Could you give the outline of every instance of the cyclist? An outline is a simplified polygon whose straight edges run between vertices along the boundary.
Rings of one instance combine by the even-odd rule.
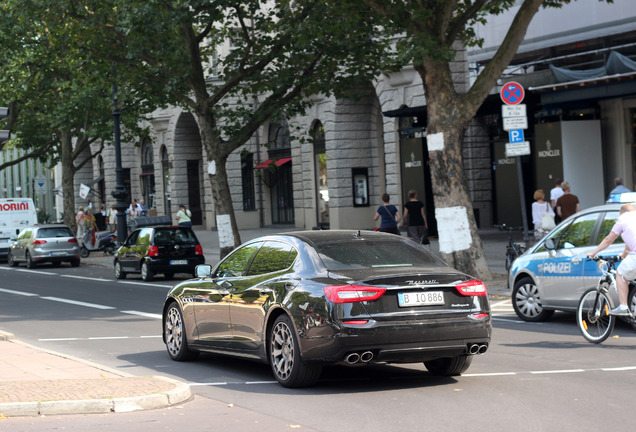
[[[621,235],[626,246],[624,252],[619,255],[623,260],[617,269],[618,276],[616,279],[617,288],[620,305],[609,312],[613,315],[622,316],[629,316],[630,312],[627,305],[628,289],[628,281],[636,279],[636,214],[634,205],[630,204],[624,204],[620,210],[620,215],[609,234],[603,240],[594,251],[586,255],[591,258],[609,246]]]

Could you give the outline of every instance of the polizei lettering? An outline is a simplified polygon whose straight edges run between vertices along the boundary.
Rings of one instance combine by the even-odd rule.
[[[23,202],[21,203],[8,203],[0,204],[0,211],[9,211],[24,210],[28,210],[28,204],[27,202]]]
[[[555,274],[571,274],[571,263],[567,262],[559,262],[557,263],[547,263],[539,266],[539,271],[541,272]]]

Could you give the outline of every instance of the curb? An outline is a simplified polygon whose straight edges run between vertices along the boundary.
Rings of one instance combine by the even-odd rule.
[[[0,330],[0,341],[10,341],[15,339],[15,336],[11,333]]]
[[[176,388],[163,393],[123,398],[76,400],[44,401],[30,402],[17,402],[0,404],[0,412],[4,416],[22,417],[29,416],[75,414],[92,414],[116,412],[130,412],[140,410],[164,408],[173,405],[184,402],[192,398],[191,390],[189,385],[169,378],[158,376],[152,376],[151,378],[173,383]]]

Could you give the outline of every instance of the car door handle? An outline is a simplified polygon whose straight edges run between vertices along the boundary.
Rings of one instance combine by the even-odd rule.
[[[259,293],[262,297],[264,295],[268,295],[273,292],[272,291],[272,290],[267,288],[261,288],[260,290],[259,288]]]
[[[577,265],[581,262],[581,258],[575,257],[577,258],[573,258],[571,262],[576,265]]]

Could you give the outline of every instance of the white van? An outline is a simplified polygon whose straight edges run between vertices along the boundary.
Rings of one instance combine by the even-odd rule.
[[[37,216],[34,201],[30,198],[5,198],[0,200],[0,258],[6,258],[8,254],[8,250],[9,246],[21,230],[27,227],[37,224]]]

